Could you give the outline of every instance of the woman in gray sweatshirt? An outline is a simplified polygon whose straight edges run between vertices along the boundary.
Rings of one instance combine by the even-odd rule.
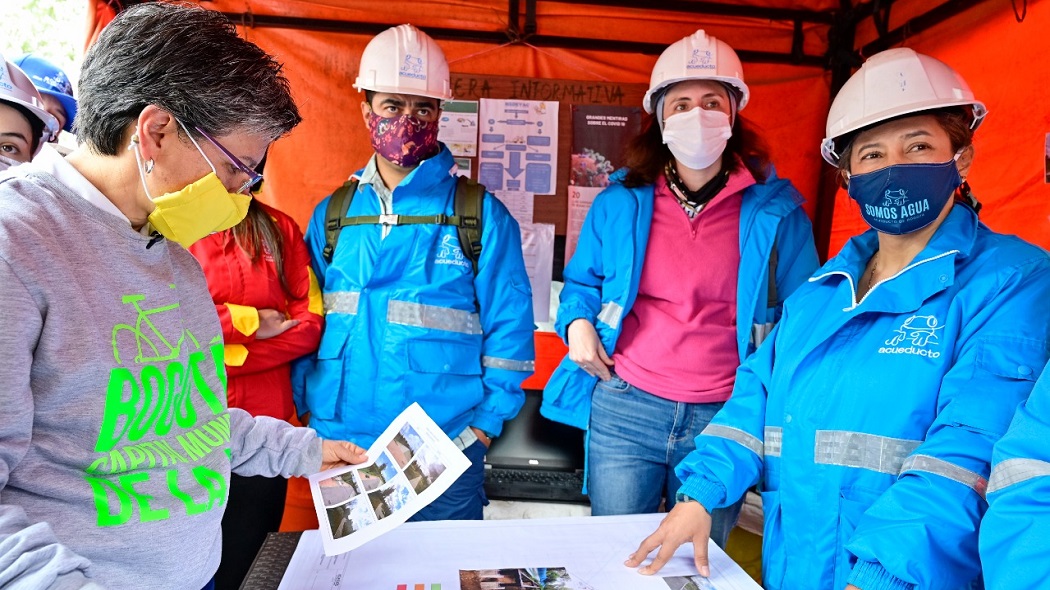
[[[238,223],[247,208],[247,191],[258,178],[253,170],[271,143],[301,121],[278,63],[256,46],[238,37],[234,28],[215,11],[151,2],[126,9],[102,33],[84,59],[76,127],[82,145],[66,158],[47,158],[0,174],[0,304],[5,324],[0,337],[0,485],[0,588],[175,588],[197,590],[208,586],[220,560],[220,527],[230,473],[288,477],[366,459],[361,449],[348,443],[320,441],[312,430],[227,408],[221,328],[200,267],[184,247],[208,233]]]

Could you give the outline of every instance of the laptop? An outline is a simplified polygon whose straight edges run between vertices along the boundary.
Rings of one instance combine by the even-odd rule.
[[[584,462],[584,431],[549,420],[540,415],[542,392],[537,390],[525,390],[525,403],[517,416],[504,424],[502,435],[495,440],[487,452],[485,490],[488,498],[502,500],[589,503],[587,496],[582,494]]]

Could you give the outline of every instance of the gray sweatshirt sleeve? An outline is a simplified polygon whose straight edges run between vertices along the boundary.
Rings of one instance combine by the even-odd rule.
[[[34,402],[30,382],[33,353],[43,321],[41,312],[33,298],[5,260],[0,259],[0,309],[4,310],[5,317],[18,318],[18,322],[8,322],[0,333],[0,403],[4,416],[0,423],[0,588],[102,588],[86,579],[84,572],[91,562],[61,544],[47,523],[30,522],[24,508],[9,504],[5,492],[11,476],[30,448],[34,421]]]
[[[321,440],[313,429],[293,426],[285,421],[265,416],[254,417],[239,408],[230,408],[231,454],[231,469],[239,475],[246,476],[288,477],[308,475],[320,470],[322,457]]]

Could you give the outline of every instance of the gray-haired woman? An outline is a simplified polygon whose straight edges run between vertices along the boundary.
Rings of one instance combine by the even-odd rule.
[[[0,424],[0,587],[207,588],[219,562],[220,526],[230,474],[288,476],[364,459],[361,449],[348,443],[321,442],[313,431],[227,408],[221,329],[201,268],[184,248],[205,235],[238,223],[248,208],[250,186],[259,179],[253,170],[271,143],[301,121],[280,65],[256,46],[237,37],[235,29],[217,12],[163,3],[147,3],[126,10],[105,29],[84,60],[76,127],[82,145],[65,159],[55,158],[20,166],[0,176],[0,303],[6,322],[0,338],[0,404],[7,412]]]

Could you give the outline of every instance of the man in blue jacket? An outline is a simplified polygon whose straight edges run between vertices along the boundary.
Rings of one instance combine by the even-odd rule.
[[[361,111],[376,153],[365,168],[355,173],[356,185],[335,249],[325,253],[329,196],[318,205],[305,234],[314,270],[324,295],[326,326],[317,354],[298,361],[293,378],[296,409],[318,432],[334,434],[368,448],[392,419],[416,401],[471,459],[473,465],[444,495],[414,517],[421,520],[482,519],[485,451],[504,423],[518,412],[525,398],[520,384],[534,369],[532,294],[522,256],[519,227],[502,204],[486,192],[482,205],[481,248],[476,273],[455,228],[436,220],[453,215],[457,180],[452,154],[436,140],[441,101],[451,97],[447,62],[434,40],[409,24],[379,33],[364,50],[355,87],[366,92]],[[419,222],[422,216],[436,218],[434,223]]]

